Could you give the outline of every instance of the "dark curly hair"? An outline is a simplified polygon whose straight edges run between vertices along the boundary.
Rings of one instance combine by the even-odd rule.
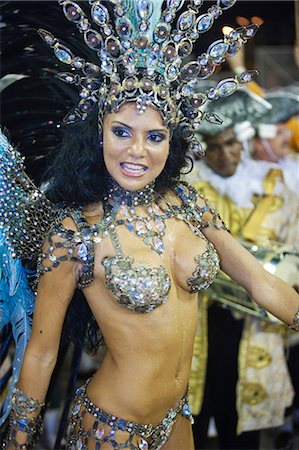
[[[85,206],[91,203],[103,200],[107,184],[108,174],[104,161],[101,147],[97,121],[97,111],[95,111],[85,120],[78,124],[66,125],[63,131],[63,141],[61,146],[53,157],[51,166],[45,174],[44,180],[47,184],[46,195],[53,203],[68,206]],[[88,352],[93,353],[103,341],[100,331],[82,292],[77,289],[68,309],[64,325],[62,336],[64,340],[72,340],[77,346],[82,347]],[[171,138],[169,155],[163,170],[157,179],[155,189],[161,193],[173,188],[179,179],[183,169],[189,165],[189,159],[187,155],[188,146],[186,141],[181,135],[178,130],[174,130]]]
[[[95,110],[86,120],[79,123],[64,126],[63,135],[63,142],[58,152],[52,157],[53,162],[43,178],[48,181],[47,196],[53,203],[63,203],[67,205],[84,206],[93,202],[102,201],[107,184],[108,174],[104,161],[101,147],[97,121],[97,111]],[[180,177],[183,169],[191,165],[192,169],[192,161],[187,155],[188,145],[178,129],[173,131],[170,143],[170,152],[164,168],[162,172],[156,180],[156,190],[160,192],[173,188]]]

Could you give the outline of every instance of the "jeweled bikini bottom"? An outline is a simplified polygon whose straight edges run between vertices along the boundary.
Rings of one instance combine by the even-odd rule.
[[[66,448],[69,450],[117,450],[121,449],[134,450],[157,450],[161,449],[168,439],[179,414],[187,418],[192,422],[193,420],[188,403],[188,393],[182,398],[178,405],[168,410],[164,418],[158,425],[142,424],[122,419],[108,413],[91,402],[86,393],[87,383],[77,390],[72,409],[71,410],[71,416],[67,431],[67,443]]]

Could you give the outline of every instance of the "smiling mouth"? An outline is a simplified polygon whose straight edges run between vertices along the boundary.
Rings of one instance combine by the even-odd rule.
[[[148,169],[147,166],[142,165],[133,163],[128,163],[122,162],[124,163],[120,163],[121,168],[124,173],[135,176],[139,176],[141,175]]]

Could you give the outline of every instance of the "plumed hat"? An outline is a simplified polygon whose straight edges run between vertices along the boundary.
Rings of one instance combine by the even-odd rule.
[[[276,124],[286,121],[299,113],[299,84],[294,84],[284,88],[280,88],[274,91],[271,91],[266,94],[265,99],[271,104],[272,108],[263,116],[257,120],[257,134],[264,139],[271,139],[276,137],[277,131]]]
[[[252,129],[252,125],[257,120],[261,118],[271,110],[271,105],[261,97],[253,93],[247,89],[243,88],[238,90],[234,95],[224,99],[222,98],[214,102],[209,102],[204,106],[205,110],[205,115],[212,114],[218,114],[222,120],[222,124],[213,124],[206,122],[202,122],[197,131],[203,136],[211,136],[216,135],[225,130],[232,127],[236,130],[244,132],[245,128],[245,124]]]

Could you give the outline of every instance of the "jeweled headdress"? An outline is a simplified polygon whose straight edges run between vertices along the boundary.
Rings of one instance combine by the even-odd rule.
[[[235,4],[237,0],[218,0],[204,12],[200,11],[205,0],[111,0],[107,1],[89,0],[91,22],[81,6],[69,0],[58,0],[67,19],[75,23],[88,47],[95,51],[96,61],[90,62],[76,55],[50,33],[44,30],[39,30],[39,34],[54,51],[55,56],[62,62],[71,66],[72,72],[59,73],[57,77],[66,82],[81,87],[79,105],[65,117],[65,121],[70,123],[86,117],[97,103],[99,107],[99,123],[101,127],[104,113],[108,111],[116,112],[123,103],[135,101],[140,114],[150,105],[159,109],[163,116],[166,125],[173,129],[179,127],[191,150],[201,151],[194,134],[201,120],[205,119],[215,123],[220,121],[219,116],[203,113],[199,108],[209,99],[229,96],[241,85],[253,79],[257,71],[248,71],[235,77],[220,81],[215,88],[199,93],[194,88],[200,79],[205,79],[211,76],[217,67],[225,61],[225,57],[235,54],[243,44],[256,33],[258,28],[255,24],[233,30],[227,35],[211,44],[206,51],[192,61],[184,62],[192,53],[195,41],[211,28],[216,19],[227,9]],[[74,73],[74,70],[82,71],[83,75]]]

